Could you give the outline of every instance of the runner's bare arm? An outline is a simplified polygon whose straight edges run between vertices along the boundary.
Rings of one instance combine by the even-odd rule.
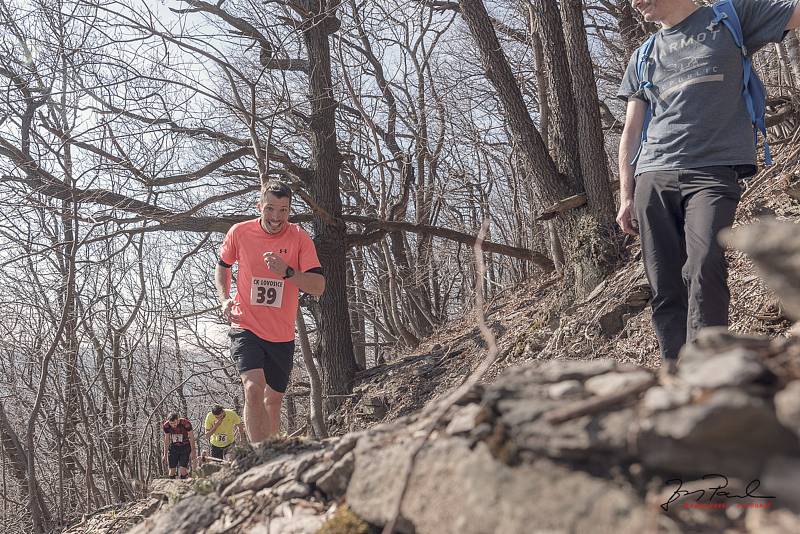
[[[309,272],[297,272],[290,279],[300,290],[317,297],[321,296],[325,289],[325,277],[321,274]]]
[[[314,296],[321,296],[325,289],[325,279],[323,275],[315,272],[303,272],[295,271],[295,274],[288,279],[301,290]],[[266,252],[264,255],[264,260],[267,267],[271,272],[279,276],[284,276],[287,271],[288,265],[281,256],[272,252]]]
[[[786,29],[788,31],[796,29],[800,26],[800,1],[795,6],[792,16],[787,24]]]
[[[221,311],[224,317],[229,320],[232,319],[230,315],[232,302],[230,298],[231,272],[230,267],[226,267],[219,263],[215,266],[215,275],[214,280],[218,298],[221,307]]]
[[[231,281],[231,272],[230,267],[225,267],[218,263],[215,268],[215,276],[214,280],[219,302],[221,303],[230,298],[229,296]]]

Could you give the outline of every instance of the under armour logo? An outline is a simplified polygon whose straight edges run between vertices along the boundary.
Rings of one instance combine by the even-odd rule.
[[[279,253],[283,253],[284,254],[288,253],[288,249],[279,249]]]

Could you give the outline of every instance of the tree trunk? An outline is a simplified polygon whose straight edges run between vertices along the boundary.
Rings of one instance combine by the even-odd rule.
[[[333,220],[328,219],[320,212],[315,213],[313,226],[316,236],[316,247],[326,280],[326,290],[320,299],[321,313],[319,328],[320,352],[324,390],[326,394],[336,395],[349,394],[356,369],[351,335],[346,286],[346,226],[341,222],[342,208],[340,195],[339,174],[342,158],[338,148],[335,127],[336,102],[332,90],[329,35],[337,31],[340,23],[326,0],[311,1],[311,16],[303,21],[303,34],[309,57],[309,97],[311,109],[311,133],[312,175],[310,187],[314,200]],[[326,404],[333,409],[337,403],[330,399]]]
[[[402,314],[401,291],[398,285],[398,275],[388,246],[384,240],[381,243],[385,259],[388,275],[388,289],[387,293],[388,301],[386,302],[392,322],[405,343],[410,347],[416,347],[419,343],[418,338],[407,328],[402,319]]]
[[[32,482],[28,479],[27,460],[27,454],[17,434],[11,426],[6,414],[3,403],[0,401],[0,445],[9,461],[12,473],[17,480],[21,491],[27,494],[33,523],[38,526],[37,530],[42,531],[49,520],[45,503],[38,480],[34,478]]]
[[[415,275],[415,271],[411,268],[404,236],[401,232],[389,232],[389,238],[397,279],[397,286],[398,290],[397,294],[398,304],[402,303],[403,292],[405,292],[409,301],[420,293]],[[415,306],[411,305],[405,308],[408,321],[414,332],[415,337],[419,338],[428,336],[431,332],[423,316]],[[400,309],[404,309],[401,305]]]
[[[294,432],[296,427],[296,411],[295,396],[291,395],[285,397],[286,403],[285,407],[286,413],[286,433],[291,436]]]
[[[566,47],[555,53],[568,56],[572,78],[572,89],[577,117],[577,130],[574,137],[577,141],[583,185],[587,198],[587,211],[581,220],[580,248],[590,256],[585,262],[584,283],[585,287],[594,287],[610,272],[619,253],[618,241],[621,235],[615,222],[616,207],[609,177],[608,160],[605,149],[599,103],[593,65],[588,45],[582,0],[561,0],[561,7]],[[564,54],[563,50],[569,50],[570,54]]]
[[[537,85],[537,90],[539,110],[539,119],[540,131],[545,144],[549,138],[550,112],[550,108],[547,91],[547,79],[545,74],[544,59],[544,54],[540,37],[534,29],[534,17],[533,6],[529,4],[528,9],[528,20],[530,40],[535,65],[534,66]]]
[[[783,43],[786,50],[787,59],[793,79],[792,87],[796,89],[796,88],[800,87],[800,41],[796,30],[788,32],[788,33]]]
[[[425,73],[416,56],[412,56],[417,74],[417,100],[418,132],[416,138],[416,163],[417,169],[416,220],[417,224],[432,224],[431,215],[433,184],[433,172],[428,172],[428,164],[435,164],[429,150],[429,134],[428,117],[430,112],[428,108],[425,89],[426,83]],[[433,315],[433,303],[431,297],[431,273],[430,266],[432,254],[432,235],[423,235],[418,237],[417,256],[413,275],[415,290],[414,297],[421,308],[420,313],[429,316]],[[432,334],[432,328],[424,327],[425,336]]]
[[[580,154],[578,144],[578,125],[575,113],[575,101],[573,96],[569,62],[566,56],[564,35],[561,29],[562,23],[557,4],[551,0],[533,0],[533,32],[541,38],[544,63],[544,70],[547,83],[547,92],[552,112],[548,147],[557,169],[567,180],[571,190],[580,192],[584,190],[580,161]]]
[[[301,352],[309,377],[310,391],[309,411],[312,428],[317,439],[323,439],[328,437],[328,435],[323,407],[322,394],[322,385],[319,373],[315,364],[305,321],[301,310],[298,306],[296,322],[299,336]]]
[[[513,165],[509,165],[510,172],[509,183],[512,193],[512,205],[514,225],[513,232],[515,238],[514,245],[521,248],[529,246],[527,241],[528,223],[521,204],[521,196],[525,193],[520,191],[519,174]],[[527,262],[515,260],[513,264],[514,268],[514,273],[513,280],[517,284],[528,277],[528,269]]]
[[[496,89],[505,112],[505,117],[514,140],[525,160],[535,185],[531,188],[535,202],[533,207],[537,211],[541,211],[567,197],[578,193],[575,180],[568,180],[558,172],[529,114],[518,85],[505,57],[483,3],[479,0],[460,0],[461,12],[476,42],[487,77]],[[565,253],[565,261],[569,268],[565,270],[567,287],[574,287],[578,295],[585,294],[595,287],[608,268],[605,258],[598,258],[592,248],[584,245],[597,234],[596,224],[584,221],[587,209],[583,208],[564,213],[555,220]],[[571,82],[565,89],[571,93]],[[580,168],[573,163],[568,168]],[[568,114],[575,112],[569,109]]]
[[[362,370],[366,368],[366,347],[365,324],[364,317],[360,310],[362,310],[364,305],[362,298],[364,293],[363,290],[364,279],[363,270],[363,265],[355,254],[354,250],[354,255],[348,263],[348,276],[350,280],[349,291],[350,302],[355,304],[350,306],[350,316],[351,326],[355,328],[352,333],[352,337],[354,345],[354,355],[358,368]]]
[[[541,136],[548,151],[550,150],[550,123],[551,107],[549,98],[550,90],[546,70],[542,40],[537,28],[536,17],[533,5],[528,3],[528,27],[531,47],[533,52],[539,109],[539,120]],[[548,239],[543,240],[549,250],[555,269],[559,273],[564,273],[564,253],[557,227],[555,221],[549,220],[544,223]],[[531,193],[531,187],[527,187],[529,203],[534,204]],[[537,228],[534,224],[534,234]]]
[[[610,184],[597,91],[592,60],[590,54],[583,18],[583,0],[562,0],[560,4],[563,16],[565,40],[572,77],[572,85],[577,113],[577,136],[581,168],[588,203],[599,224],[614,229],[615,221],[614,199]]]
[[[119,331],[114,328],[112,332],[111,351],[112,385],[112,395],[109,401],[112,409],[109,443],[112,467],[114,472],[122,465],[125,452],[123,437],[124,428],[122,424],[124,404],[122,400],[123,378],[120,362],[122,357],[120,345],[121,341]],[[125,487],[117,474],[112,472],[112,491],[117,502],[122,502],[126,500]],[[186,416],[185,409],[182,416]]]

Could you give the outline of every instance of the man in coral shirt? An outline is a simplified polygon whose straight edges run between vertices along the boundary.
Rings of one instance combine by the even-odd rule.
[[[215,283],[223,315],[231,322],[231,357],[237,364],[245,394],[244,418],[246,431],[251,442],[256,443],[278,433],[280,426],[280,408],[293,363],[295,327],[299,290],[319,297],[325,290],[325,281],[313,242],[307,233],[298,225],[288,222],[292,192],[286,184],[271,179],[262,190],[257,207],[261,214],[259,218],[236,224],[228,231],[220,250],[220,259],[215,270]],[[235,296],[230,296],[231,268],[234,263],[239,263]]]

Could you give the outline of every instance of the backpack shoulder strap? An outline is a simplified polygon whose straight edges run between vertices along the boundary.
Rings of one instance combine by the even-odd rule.
[[[733,4],[730,0],[719,0],[713,4],[712,8],[715,14],[715,17],[710,25],[714,26],[721,22],[727,27],[731,34],[737,47],[739,47],[745,57],[748,55],[743,39],[743,34],[740,20]]]
[[[637,92],[645,97],[644,89],[652,87],[652,83],[649,79],[649,72],[648,67],[650,63],[650,56],[652,52],[657,33],[653,33],[637,50],[636,63],[636,75],[639,83]],[[648,104],[643,122],[639,147],[630,164],[635,166],[638,160],[644,145],[647,139],[647,132],[650,120],[652,117],[654,104],[648,100]]]
[[[642,83],[647,83],[649,84],[647,68],[655,40],[657,34],[653,33],[637,50],[636,73],[641,89]]]
[[[740,50],[742,55],[743,77],[743,93],[746,107],[754,127],[754,141],[757,145],[758,132],[762,134],[764,142],[764,157],[766,165],[772,165],[772,160],[767,138],[765,119],[765,111],[766,91],[761,81],[753,70],[750,56],[744,43],[741,22],[731,0],[719,0],[711,6],[715,15],[709,26],[710,30],[719,23],[723,23],[730,33],[736,45]]]

